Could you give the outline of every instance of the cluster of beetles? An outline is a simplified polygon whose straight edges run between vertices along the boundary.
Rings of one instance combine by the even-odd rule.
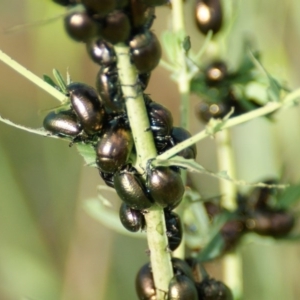
[[[158,65],[161,55],[161,47],[158,39],[150,29],[155,18],[155,6],[170,4],[165,0],[52,0],[56,3],[69,8],[64,20],[65,30],[73,40],[85,43],[88,55],[100,67],[96,79],[95,88],[79,82],[72,82],[66,87],[69,104],[49,113],[44,120],[44,128],[52,134],[71,139],[73,143],[80,142],[92,145],[95,151],[96,163],[100,176],[107,185],[115,189],[122,202],[119,212],[121,222],[126,229],[133,232],[146,229],[144,214],[155,203],[164,209],[169,250],[174,251],[180,245],[182,238],[182,225],[179,217],[173,210],[181,202],[185,189],[180,173],[180,169],[176,167],[164,167],[148,168],[146,181],[133,166],[136,152],[129,122],[127,117],[124,97],[118,75],[117,60],[114,50],[114,45],[120,43],[128,45],[130,49],[130,58],[138,73],[137,86],[143,94],[150,124],[158,155],[192,136],[188,131],[180,127],[174,127],[171,113],[167,108],[151,99],[144,91],[148,84],[152,70]],[[232,300],[232,294],[226,285],[209,277],[196,259],[189,258],[185,260],[172,258],[174,277],[171,281],[166,299],[197,300]],[[243,219],[248,219],[247,228],[259,233],[277,236],[271,229],[278,224],[286,221],[286,230],[280,234],[288,232],[293,224],[293,218],[283,212],[275,211],[268,208],[266,190],[260,189],[259,199],[253,207],[253,216],[262,223],[259,230],[258,222],[251,223],[249,216]],[[220,0],[198,0],[196,7],[196,23],[201,32],[206,35],[211,29],[215,35],[222,26],[222,13]],[[146,263],[139,271],[136,278],[136,289],[139,300],[156,300],[156,293],[150,264]],[[206,71],[206,80],[208,85],[217,86],[223,79],[226,69],[224,63],[216,61]],[[207,121],[212,117],[221,117],[225,114],[222,106],[201,105],[199,113],[201,118]],[[231,221],[223,226],[223,236],[231,243],[240,236],[241,228]],[[195,144],[177,154],[187,159],[195,159],[197,154]],[[205,208],[212,217],[221,210],[214,205],[207,203]],[[229,98],[230,106],[234,103]],[[240,216],[244,213],[241,209]],[[244,221],[242,228],[246,226]]]

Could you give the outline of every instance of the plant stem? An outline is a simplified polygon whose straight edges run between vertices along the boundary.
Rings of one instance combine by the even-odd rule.
[[[284,98],[282,102],[270,102],[262,107],[241,115],[227,120],[213,129],[215,133],[222,130],[241,124],[256,118],[266,115],[275,111],[286,105],[293,104],[296,99],[300,97],[300,88],[288,94],[285,98]],[[213,135],[207,128],[194,135],[190,138],[178,144],[174,147],[160,155],[155,158],[158,160],[165,160],[170,158],[174,156],[179,152],[186,148],[207,137]]]
[[[188,130],[190,126],[189,121],[189,116],[190,110],[189,112],[190,105],[189,101],[190,87],[190,81],[191,79],[188,73],[188,69],[186,63],[186,54],[184,49],[182,45],[186,36],[184,20],[183,8],[183,4],[184,4],[182,0],[172,0],[172,25],[174,34],[178,37],[178,58],[177,56],[178,61],[175,63],[178,63],[180,67],[180,74],[177,82],[180,95],[180,126]]]
[[[66,99],[66,95],[65,95],[47,83],[41,78],[37,76],[31,72],[15,61],[7,55],[4,52],[0,51],[0,60],[16,71],[23,76],[48,93],[61,102],[64,102]]]
[[[118,63],[119,76],[125,98],[126,109],[134,140],[137,153],[137,161],[136,165],[144,174],[146,169],[148,160],[156,156],[156,150],[153,138],[152,132],[149,130],[150,126],[144,101],[143,95],[137,82],[137,74],[136,70],[130,61],[129,48],[119,44],[115,49],[117,55]],[[168,250],[168,242],[166,234],[166,229],[163,209],[154,204],[145,215],[147,226],[147,236],[150,253],[151,264],[157,296],[156,300],[163,300],[168,290],[168,286],[173,274],[172,267]]]
[[[186,36],[184,20],[183,8],[184,2],[181,0],[172,0],[172,26],[173,32],[177,38],[178,48],[177,46],[178,53],[177,58],[177,62],[180,67],[180,74],[178,77],[177,83],[180,96],[180,126],[185,129],[189,130],[190,126],[189,118],[190,112],[190,100],[189,96],[190,92],[190,81],[191,79],[188,73],[188,70],[186,62],[186,54],[184,49],[182,45]],[[172,254],[176,257],[184,258],[185,254],[185,240],[184,235],[180,245]],[[184,185],[186,185],[187,177],[187,173],[184,169],[181,175],[181,177]],[[182,217],[183,213],[182,206],[177,207],[177,213]],[[182,201],[185,202],[185,195]]]
[[[234,158],[231,144],[230,133],[228,129],[224,130],[216,134],[217,153],[218,159],[218,166],[220,170],[226,170],[230,177],[234,178],[236,177],[235,172],[234,162]],[[220,183],[220,191],[222,196],[221,199],[222,206],[227,209],[233,211],[237,208],[237,204],[236,200],[237,190],[236,185],[223,179]]]
[[[223,269],[223,277],[224,281],[232,290],[235,299],[239,299],[242,294],[243,287],[242,268],[242,261],[240,253],[236,250],[235,252],[225,254],[222,260]],[[228,129],[224,130],[216,134],[217,152],[219,169],[226,170],[229,176],[233,178],[236,177],[234,157],[231,144],[230,133]],[[237,210],[237,190],[236,185],[231,182],[229,182],[221,179],[220,184],[220,191],[222,196],[221,201],[223,207],[231,211]]]

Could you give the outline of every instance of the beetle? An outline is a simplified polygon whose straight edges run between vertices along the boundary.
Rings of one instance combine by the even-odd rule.
[[[116,55],[113,46],[102,38],[99,38],[90,40],[86,43],[86,47],[89,57],[96,63],[102,66],[108,66],[112,65],[116,63]]]
[[[173,146],[191,137],[191,136],[190,132],[185,129],[181,127],[173,127],[171,131],[171,142]],[[183,157],[187,159],[195,159],[197,155],[197,149],[195,144],[194,144],[186,148],[178,153],[176,154]]]
[[[72,83],[67,86],[67,89],[70,97],[71,105],[84,131],[89,135],[93,135],[100,132],[103,126],[105,118],[105,111],[99,100],[96,90],[89,86],[85,84],[81,83]]]
[[[131,27],[129,19],[125,12],[124,12],[120,10],[114,10],[114,11],[110,13],[103,19],[99,20],[101,24],[100,34],[104,39],[112,44],[122,43],[128,41],[130,35],[131,29]]]
[[[130,11],[129,9],[128,14],[130,18],[132,26],[132,31],[135,33],[139,33],[137,32],[142,31],[150,29],[152,25],[155,18],[155,8],[150,6],[139,0],[131,0]]]
[[[277,238],[282,237],[286,235],[291,231],[294,226],[295,222],[295,218],[291,213],[281,209],[276,209],[267,208],[269,209],[258,210],[249,213],[249,215],[246,221],[246,227],[250,230],[260,235],[267,236],[271,236]]]
[[[97,158],[96,162],[101,171],[109,173],[114,173],[124,165],[125,165],[131,153],[133,146],[133,138],[130,129],[118,119],[113,119],[107,126],[104,131],[100,137],[100,141],[96,144],[96,154]]]
[[[80,123],[78,121],[76,115],[71,111],[73,110],[66,110],[68,111],[63,111],[57,112],[53,111],[51,112],[44,118],[43,125],[44,128],[52,133],[52,134],[63,137],[74,137],[78,136],[81,132],[82,131],[82,127]]]
[[[155,34],[147,30],[142,33],[136,35],[129,41],[130,49],[131,61],[135,66],[139,74],[140,73],[144,73],[151,72],[158,64],[162,54],[161,45]]]
[[[173,251],[178,248],[182,240],[183,233],[180,218],[178,214],[165,210],[165,216],[167,235],[169,247],[170,250]]]
[[[185,190],[180,174],[172,169],[168,167],[158,167],[152,169],[148,171],[147,178],[147,182],[146,180],[148,190],[152,198],[156,203],[162,207],[168,207],[168,209],[172,209],[178,205],[181,201]]]
[[[136,291],[138,296],[138,299],[143,300],[156,300],[156,292],[152,273],[151,268],[149,263],[147,263],[141,267],[137,274],[135,282]]]
[[[151,75],[151,72],[146,72],[148,73],[144,73],[138,74],[138,80],[143,91],[144,90],[147,88],[147,87],[149,83]]]
[[[215,279],[207,277],[202,281],[200,283],[196,283],[196,287],[198,292],[199,299],[204,300],[233,300],[233,296],[230,289],[226,286],[223,282],[215,280]]]
[[[72,12],[67,15],[64,19],[64,23],[65,29],[68,34],[73,40],[81,42],[85,42],[94,37],[97,36],[100,29],[100,24],[94,21],[86,11],[82,11],[84,12]]]
[[[191,268],[186,261],[176,257],[172,257],[171,260],[172,265],[173,269],[174,275],[184,275],[186,276],[193,281],[194,280],[193,273]]]
[[[227,66],[223,61],[214,61],[206,67],[205,72],[205,78],[207,85],[212,86],[218,85],[218,84],[222,83],[227,76],[228,75]]]
[[[141,211],[133,209],[128,205],[126,203],[122,203],[120,207],[119,214],[120,220],[122,224],[128,231],[135,232],[140,231],[138,230],[144,229],[145,225],[145,220],[143,215]]]
[[[115,9],[116,5],[116,1],[114,0],[100,0],[102,1],[96,0],[81,0],[82,4],[84,5],[91,15],[95,15],[102,17],[106,16],[109,13]]]
[[[200,31],[201,32],[206,35],[210,30],[212,30],[214,35],[215,34],[220,31],[223,21],[223,14],[221,5],[220,0],[201,0],[196,3],[195,16],[196,25]]]
[[[151,130],[152,130],[156,146],[158,150],[159,151],[163,150],[167,145],[168,143],[172,127],[173,127],[173,118],[171,113],[167,108],[160,104],[153,101],[146,103],[146,106],[150,124]]]
[[[179,300],[177,299],[184,300],[198,300],[198,295],[197,290],[195,284],[191,279],[184,275],[175,275],[171,280],[169,284],[168,296],[167,300]]]
[[[153,205],[153,201],[150,197],[142,180],[141,177],[134,168],[128,165],[121,170],[116,172],[114,176],[114,185],[117,193],[123,202],[124,201],[131,209],[141,210],[149,208]]]
[[[101,67],[96,77],[96,87],[100,97],[100,100],[103,105],[108,113],[121,113],[125,111],[125,104],[122,93],[118,75],[117,70],[115,65],[111,65],[109,66],[105,66]]]
[[[99,170],[99,174],[100,176],[103,180],[106,185],[110,187],[114,188],[113,173],[101,172],[103,171]]]

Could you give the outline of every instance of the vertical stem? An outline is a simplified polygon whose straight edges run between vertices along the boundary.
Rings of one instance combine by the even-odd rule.
[[[137,74],[136,70],[132,65],[130,61],[129,48],[121,45],[115,47],[118,60],[118,64],[119,76],[125,98],[126,109],[134,140],[137,153],[137,161],[136,165],[140,172],[145,172],[148,160],[156,156],[156,150],[153,138],[152,132],[148,130],[150,126],[144,101],[142,92],[137,84]],[[168,250],[168,244],[164,214],[162,208],[154,205],[145,216],[147,227],[147,235],[151,264],[156,290],[156,300],[163,300],[168,290],[168,286],[173,274],[169,251]]]
[[[219,170],[221,171],[225,170],[231,178],[236,178],[235,173],[234,160],[229,131],[227,128],[217,133],[216,137],[217,149],[218,162]],[[220,187],[222,198],[222,206],[229,210],[234,211],[237,207],[236,196],[237,192],[236,185],[230,182],[225,180],[220,180]]]
[[[240,299],[243,290],[242,269],[242,262],[240,253],[236,251],[233,253],[229,253],[225,255],[222,261],[223,269],[223,275],[224,281],[232,290],[235,299]],[[229,176],[235,178],[234,158],[231,143],[229,130],[225,129],[216,135],[218,162],[219,170],[226,170]],[[220,183],[220,189],[222,197],[222,206],[229,210],[234,211],[237,207],[237,190],[235,184],[228,181],[222,180]]]
[[[177,63],[181,66],[179,78],[177,82],[180,95],[180,126],[188,130],[189,130],[190,126],[189,118],[190,112],[190,101],[189,97],[190,91],[190,79],[188,75],[188,71],[186,63],[185,54],[182,44],[186,36],[184,20],[183,8],[184,2],[181,0],[172,0],[172,23],[173,31],[178,40],[177,39],[178,47],[178,59]],[[184,235],[180,245],[172,254],[177,257],[184,258],[185,254],[185,240]],[[186,185],[187,177],[187,173],[184,169],[181,176],[184,185]],[[182,216],[182,206],[177,209],[177,213]],[[183,198],[184,203],[185,198]]]
[[[177,63],[181,66],[180,73],[177,84],[178,84],[178,88],[180,93],[180,126],[188,130],[190,126],[189,121],[190,107],[189,103],[190,99],[189,100],[190,86],[190,79],[186,63],[185,55],[186,55],[182,45],[184,39],[187,35],[185,29],[183,9],[183,4],[184,4],[182,0],[172,0],[172,21],[173,31],[176,35],[178,39],[178,59]]]

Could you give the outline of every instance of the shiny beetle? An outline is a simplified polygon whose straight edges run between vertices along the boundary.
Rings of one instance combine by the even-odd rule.
[[[228,70],[227,72],[227,67],[225,63],[221,61],[215,61],[208,66],[205,71],[205,77],[206,83],[210,86],[214,86],[224,81],[224,80],[227,76]]]
[[[258,210],[253,212],[249,214],[249,216],[246,221],[246,227],[250,230],[260,235],[267,236],[271,236],[277,238],[287,235],[293,228],[295,223],[295,219],[293,215],[289,212],[282,210],[266,209],[264,210]]]
[[[141,211],[130,208],[126,203],[122,203],[120,207],[119,214],[120,220],[122,224],[127,230],[132,232],[136,232],[144,228],[145,226],[145,220],[143,215]]]
[[[122,94],[121,88],[117,71],[115,66],[114,65],[106,67],[105,66],[101,67],[96,77],[96,87],[100,97],[100,100],[103,105],[108,113],[121,113],[125,111],[125,103]]]
[[[113,120],[106,130],[100,138],[101,138],[96,147],[96,152],[97,158],[96,162],[98,166],[102,172],[110,173],[114,173],[126,163],[131,153],[133,146],[133,138],[130,129],[128,128],[118,120]]]
[[[153,101],[147,105],[147,110],[149,118],[151,129],[153,133],[155,136],[163,138],[170,135],[172,127],[173,127],[173,118],[171,113],[167,108],[160,104]]]
[[[149,171],[147,178],[147,187],[152,198],[157,204],[163,207],[167,207],[171,209],[177,206],[180,202],[184,193],[184,186],[180,174],[168,167],[158,167]]]
[[[153,101],[147,104],[147,109],[151,130],[152,130],[155,141],[156,146],[158,150],[159,151],[163,150],[167,145],[170,137],[171,130],[173,126],[173,118],[171,113],[167,108],[160,104]]]
[[[153,202],[148,194],[140,176],[135,169],[128,166],[126,166],[123,170],[116,172],[114,176],[114,185],[117,193],[123,202],[124,201],[130,208],[140,210],[146,209],[152,206]]]
[[[171,142],[174,146],[179,143],[191,137],[191,136],[190,132],[183,128],[179,127],[173,127],[171,133]],[[195,144],[194,144],[187,148],[186,148],[178,153],[176,154],[183,157],[187,159],[195,159],[197,155],[197,149]]]
[[[102,27],[100,33],[100,34],[104,39],[113,44],[121,43],[125,42],[129,39],[131,26],[130,27],[130,22],[128,17],[125,13],[121,11],[116,10],[106,16],[103,20],[101,20]]]
[[[72,12],[66,16],[64,20],[64,23],[65,29],[69,36],[76,41],[85,42],[94,37],[98,35],[98,32],[100,28],[100,25],[93,20],[88,14],[87,12]]]
[[[168,296],[167,299],[170,300],[179,300],[177,299],[184,300],[198,300],[198,298],[197,290],[193,281],[187,277],[183,275],[175,275],[171,280],[169,284]]]
[[[191,268],[187,263],[187,262],[179,258],[173,257],[172,256],[171,261],[173,269],[174,275],[184,275],[186,276],[193,281],[194,279],[193,273]]]
[[[96,63],[102,66],[108,66],[112,65],[116,63],[116,55],[113,47],[111,44],[100,38],[96,39],[94,39],[87,42],[86,47],[88,53],[90,58]]]
[[[140,269],[136,277],[135,283],[137,295],[139,300],[156,300],[156,292],[152,273],[151,268],[149,263],[147,263]]]
[[[131,0],[130,10],[129,14],[133,29],[133,32],[138,32],[138,31],[150,29],[155,18],[155,9],[154,7],[150,7],[141,1],[137,0]]]
[[[180,219],[179,215],[173,212],[165,211],[165,216],[167,235],[169,247],[170,250],[173,251],[179,246],[182,240],[183,233]]]
[[[143,73],[138,75],[138,80],[143,91],[144,90],[147,88],[147,87],[150,80],[151,74],[151,72],[147,73]]]
[[[81,0],[81,2],[86,8],[91,15],[97,15],[97,17],[103,17],[115,9],[116,5],[116,1],[114,0],[100,0],[102,1],[96,0]]]
[[[114,184],[113,177],[114,174],[110,173],[106,173],[101,171],[102,170],[99,170],[99,174],[102,179],[107,186],[114,188]]]
[[[74,111],[77,116],[79,121],[82,126],[84,131],[89,135],[93,135],[97,133],[102,129],[104,121],[105,115],[105,111],[101,104],[96,91],[91,87],[85,84],[81,83],[72,83],[66,87],[70,96],[71,105]]]
[[[231,106],[224,102],[214,103],[209,103],[204,101],[200,101],[196,109],[196,113],[198,118],[203,121],[207,122],[212,118],[222,118],[224,117],[230,112]]]
[[[43,127],[50,132],[55,135],[65,137],[75,137],[79,135],[82,130],[82,126],[78,123],[76,115],[70,110],[66,111],[62,111],[58,112],[57,113],[53,111],[48,114],[44,119],[43,123]]]
[[[210,278],[206,278],[201,282],[196,284],[199,299],[204,300],[216,300],[214,299],[221,300],[233,300],[233,296],[230,289],[223,283],[214,279]]]
[[[131,55],[131,60],[137,69],[138,73],[144,73],[151,72],[158,64],[162,53],[160,43],[155,34],[149,31],[145,31],[145,32],[137,35],[133,37],[133,39],[129,42]]]
[[[218,102],[215,103],[211,102],[200,101],[196,109],[196,115],[200,121],[201,120],[207,122],[212,118],[222,118],[226,116],[231,110],[232,106],[234,109],[234,111],[231,117],[239,115],[245,112],[245,110],[239,103],[232,91],[229,91],[227,95],[222,99]]]
[[[215,35],[221,29],[223,20],[223,15],[220,0],[201,0],[196,3],[195,16],[196,23],[198,28],[203,34],[207,34],[211,29]]]

